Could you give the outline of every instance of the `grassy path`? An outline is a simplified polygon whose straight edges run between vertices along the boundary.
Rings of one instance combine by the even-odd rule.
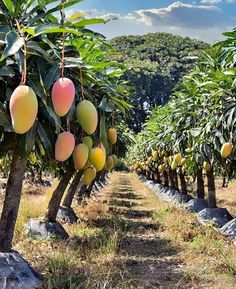
[[[43,275],[45,280],[44,289],[149,289],[155,288],[166,289],[231,289],[236,288],[236,247],[230,242],[217,233],[212,227],[200,227],[195,216],[183,210],[177,210],[168,204],[156,198],[154,194],[141,183],[135,174],[113,173],[110,180],[110,185],[106,187],[94,197],[83,204],[74,208],[79,218],[78,224],[64,226],[71,238],[66,242],[59,241],[41,241],[26,239],[22,234],[22,226],[20,221],[15,239],[16,244],[15,248]],[[25,220],[29,212],[34,212],[36,217],[45,211],[47,202],[40,207],[41,212],[35,211],[35,205],[38,201],[39,196],[31,196],[23,199],[20,212],[20,219]],[[50,197],[50,193],[40,197],[46,200]]]

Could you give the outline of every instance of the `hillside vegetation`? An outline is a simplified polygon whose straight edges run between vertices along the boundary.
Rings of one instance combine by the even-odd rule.
[[[206,43],[200,41],[169,34],[165,33],[155,33],[141,36],[124,36],[115,38],[111,41],[117,52],[113,57],[120,62],[125,64],[129,68],[125,75],[126,78],[134,88],[133,96],[131,102],[135,108],[132,112],[132,118],[130,122],[130,127],[136,131],[140,131],[141,127],[145,120],[150,109],[157,105],[165,104],[170,98],[171,92],[182,76],[186,75],[189,70],[193,68],[193,65],[198,57],[208,46]]]

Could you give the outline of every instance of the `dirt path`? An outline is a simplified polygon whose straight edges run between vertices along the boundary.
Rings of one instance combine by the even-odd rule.
[[[112,186],[105,192],[109,194],[108,201],[109,209],[116,217],[119,222],[123,222],[126,226],[123,230],[123,236],[118,253],[117,260],[125,273],[126,278],[132,281],[132,288],[140,288],[144,289],[155,288],[193,288],[190,280],[187,280],[181,269],[183,266],[178,255],[178,248],[172,245],[170,241],[161,236],[162,229],[154,219],[153,214],[155,207],[156,198],[137,178],[129,174],[116,173],[112,178]]]

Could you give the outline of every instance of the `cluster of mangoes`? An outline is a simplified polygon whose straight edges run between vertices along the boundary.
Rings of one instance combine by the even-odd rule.
[[[169,156],[167,152],[163,150],[154,150],[152,151],[152,155],[147,157],[146,161],[134,161],[130,167],[131,170],[134,170],[138,172],[148,172],[153,170],[149,169],[154,165],[154,168],[158,170],[161,175],[169,165],[172,170],[176,170],[178,166],[183,168],[184,170],[187,166],[187,164],[192,151],[191,148],[187,148],[185,152],[186,154],[186,158],[183,157],[181,153],[177,152],[172,156]],[[231,142],[227,142],[222,145],[221,150],[221,154],[222,158],[226,158],[230,156],[232,152],[233,148],[233,146]],[[203,168],[206,172],[210,171],[212,167],[210,163],[208,161],[204,161],[203,164]],[[191,157],[190,160],[191,162]]]
[[[69,159],[71,155],[73,156],[74,166],[76,170],[84,170],[84,183],[89,184],[96,177],[96,173],[104,169],[110,170],[116,166],[118,162],[118,159],[116,155],[107,156],[106,150],[102,143],[95,147],[93,147],[93,141],[90,136],[96,131],[98,124],[98,114],[95,106],[88,100],[83,100],[76,106],[76,118],[83,130],[88,135],[84,137],[82,142],[76,145],[75,136],[69,131],[62,132],[58,136],[55,145],[55,159],[58,161],[63,162]],[[37,117],[38,109],[38,103],[37,98],[33,90],[29,86],[23,85],[19,85],[14,91],[10,99],[10,112],[14,131],[19,134],[24,134],[30,130],[34,124]],[[70,79],[64,77],[57,80],[53,85],[51,93],[53,107],[56,114],[60,117],[66,116],[72,105],[75,97],[75,87],[73,83]],[[115,128],[108,128],[107,137],[111,144],[115,145],[117,141],[117,132]]]

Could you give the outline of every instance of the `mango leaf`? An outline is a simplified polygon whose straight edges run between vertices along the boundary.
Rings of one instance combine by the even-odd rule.
[[[1,102],[0,104],[0,126],[4,127],[4,131],[8,132],[12,132],[13,130],[10,119],[8,115],[5,111],[5,109]]]
[[[112,112],[114,108],[114,105],[111,100],[109,100],[105,97],[104,96],[101,102],[100,101],[99,107],[102,111],[107,112]]]
[[[108,154],[109,152],[109,148],[107,138],[107,130],[106,126],[105,117],[104,113],[101,113],[100,120],[100,133],[101,141],[105,148],[107,152]]]
[[[41,25],[36,27],[35,32],[34,38],[35,37],[36,37],[43,34],[60,33],[67,33],[72,34],[79,35],[83,34],[81,32],[75,29],[71,28],[62,27],[59,23],[53,23],[51,24],[47,24]]]
[[[98,18],[93,18],[89,19],[84,19],[74,23],[72,24],[77,27],[81,26],[79,27],[90,25],[99,24],[103,24],[107,22],[106,20]]]
[[[12,31],[11,31],[7,33],[5,43],[6,41],[6,46],[1,57],[0,61],[1,61],[9,56],[13,55],[16,53],[23,47],[24,43],[24,39],[17,34],[16,32]]]
[[[55,64],[51,67],[43,80],[45,89],[48,90],[56,80],[60,77],[60,73],[61,73],[59,68],[59,64],[55,63],[57,64]]]
[[[37,122],[35,122],[35,123],[32,128],[31,128],[29,132],[28,131],[26,135],[25,146],[25,151],[27,155],[31,152],[35,144],[36,134]]]
[[[11,0],[2,0],[2,1],[8,10],[11,15],[15,14],[14,13],[14,6]]]
[[[37,133],[42,144],[46,151],[49,157],[50,156],[53,154],[53,147],[49,136],[47,132],[46,133],[46,128],[39,122],[38,121],[37,129]]]
[[[13,68],[12,70],[10,66],[5,66],[1,68],[0,71],[0,76],[4,76],[13,77],[14,75],[14,73]]]

